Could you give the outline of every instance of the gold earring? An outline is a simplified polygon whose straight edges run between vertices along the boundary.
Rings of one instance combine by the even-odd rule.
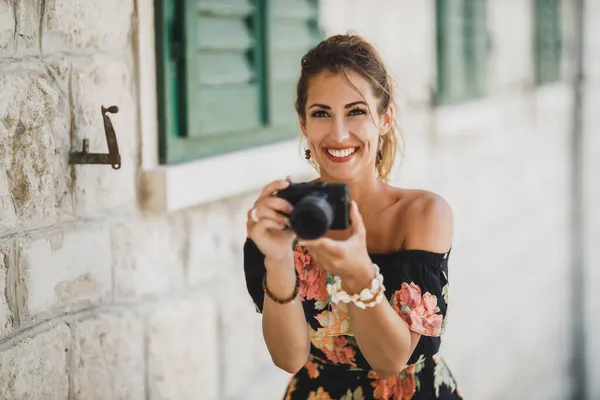
[[[310,149],[306,149],[305,152],[305,159],[308,160],[311,158],[311,153]]]
[[[378,152],[377,161],[378,164],[382,164],[383,162],[383,137],[380,136],[379,143],[379,148]]]

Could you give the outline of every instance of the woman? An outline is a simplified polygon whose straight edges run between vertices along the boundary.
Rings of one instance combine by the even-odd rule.
[[[321,174],[317,181],[345,183],[350,188],[351,200],[350,212],[351,226],[345,231],[329,231],[323,238],[297,241],[287,216],[293,208],[289,202],[273,194],[291,184],[288,180],[276,181],[266,186],[248,214],[247,239],[244,249],[244,267],[248,291],[262,317],[264,339],[275,365],[293,374],[284,399],[461,399],[460,392],[444,361],[437,355],[445,325],[448,296],[448,263],[453,233],[453,217],[450,207],[440,196],[427,191],[396,188],[386,184],[396,153],[392,84],[381,59],[372,46],[356,35],[338,35],[326,39],[304,56],[297,88],[296,108],[306,146],[305,155]],[[361,300],[353,294],[370,293]]]

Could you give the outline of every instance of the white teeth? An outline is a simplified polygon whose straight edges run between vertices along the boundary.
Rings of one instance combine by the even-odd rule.
[[[349,149],[339,150],[327,149],[327,152],[332,156],[340,158],[348,156],[353,153],[354,153],[356,149],[354,148],[347,148]]]

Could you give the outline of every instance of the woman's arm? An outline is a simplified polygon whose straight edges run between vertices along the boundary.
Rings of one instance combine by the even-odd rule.
[[[383,301],[378,305],[369,309],[363,310],[352,304],[348,307],[356,341],[362,353],[373,369],[381,378],[387,378],[396,375],[404,369],[420,338],[420,334],[410,331],[406,324],[387,301]]]
[[[297,296],[293,302],[286,304],[279,304],[265,294],[262,286],[263,278],[266,273],[266,283],[270,293],[277,299],[287,299],[295,292],[296,276],[292,246],[294,235],[292,231],[285,228],[291,225],[287,217],[293,209],[292,205],[284,199],[273,195],[277,191],[282,190],[290,185],[289,179],[276,181],[265,186],[253,207],[248,213],[247,228],[247,240],[244,246],[244,270],[248,290],[259,311],[263,313],[262,322],[263,334],[268,350],[275,365],[288,372],[295,373],[306,363],[310,349],[308,327],[301,302]]]
[[[418,342],[421,335],[410,330],[407,325],[386,300],[372,308],[361,309],[349,302],[349,315],[352,321],[355,338],[361,351],[374,370],[383,378],[392,376],[400,372],[404,369]],[[404,223],[411,223],[410,237],[407,241],[407,248],[416,248],[441,253],[446,252],[452,244],[453,218],[451,210],[447,203],[441,197],[434,197],[421,204],[415,204],[408,222],[405,218]],[[356,276],[352,279],[347,279],[343,286],[348,293],[359,293],[364,287],[369,287],[374,275],[372,265],[366,265],[361,276]]]
[[[285,304],[279,304],[265,295],[264,299],[262,323],[263,336],[272,359],[276,366],[290,373],[294,374],[300,370],[307,361],[310,349],[310,342],[307,323],[301,301],[298,297],[291,303]],[[266,258],[265,263],[267,271],[267,286],[272,294],[279,299],[288,298],[294,291],[296,280],[295,268],[293,259],[281,262],[283,265],[276,265],[280,262],[273,262]]]

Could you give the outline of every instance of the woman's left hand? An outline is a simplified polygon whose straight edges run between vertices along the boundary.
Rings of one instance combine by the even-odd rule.
[[[352,234],[347,240],[336,240],[325,237],[313,240],[299,240],[297,243],[306,248],[319,266],[330,273],[341,278],[344,289],[349,293],[359,293],[363,288],[368,288],[375,274],[373,266],[366,247],[366,231],[362,217],[359,212],[356,202],[352,201],[350,205],[350,214]]]

